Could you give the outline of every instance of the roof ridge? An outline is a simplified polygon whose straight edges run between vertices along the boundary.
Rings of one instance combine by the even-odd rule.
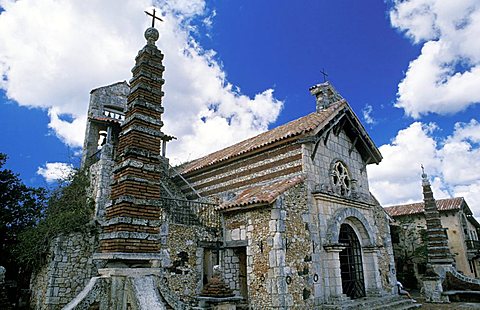
[[[333,113],[346,104],[346,100],[342,99],[334,103],[324,110],[320,111],[315,111],[306,115],[290,121],[284,124],[261,133],[255,136],[248,138],[199,158],[186,163],[182,173],[189,173],[224,161],[260,148],[288,138],[300,135],[313,130],[326,120]],[[303,120],[305,123],[301,124]]]

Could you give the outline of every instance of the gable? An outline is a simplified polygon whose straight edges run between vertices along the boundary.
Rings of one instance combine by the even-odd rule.
[[[343,130],[351,142],[351,146],[349,150],[349,154],[352,152],[354,148],[357,150],[366,164],[379,163],[382,159],[382,155],[349,105],[346,103],[328,122],[317,128],[311,136],[305,138],[304,141],[307,142],[314,143],[314,149],[311,155],[313,159],[317,152],[317,149],[323,145],[326,145],[331,134],[337,135]]]

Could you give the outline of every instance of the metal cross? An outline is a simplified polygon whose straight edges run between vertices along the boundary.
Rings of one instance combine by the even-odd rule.
[[[425,174],[424,168],[423,164],[421,164],[422,174]]]
[[[326,78],[328,75],[325,71],[324,67],[320,72],[323,76],[324,82],[328,81],[327,80]]]
[[[156,11],[154,7],[153,12],[153,14],[146,11],[145,12],[147,15],[152,17],[152,28],[154,27],[155,19],[160,20],[158,21],[163,21],[163,20],[155,15]]]

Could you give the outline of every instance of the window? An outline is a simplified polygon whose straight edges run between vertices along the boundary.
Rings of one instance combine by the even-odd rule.
[[[336,194],[343,196],[349,196],[351,192],[351,181],[347,167],[340,161],[334,163],[331,174],[332,180],[333,189]]]

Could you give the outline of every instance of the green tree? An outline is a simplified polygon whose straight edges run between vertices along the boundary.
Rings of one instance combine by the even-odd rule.
[[[23,231],[33,228],[41,221],[45,214],[47,191],[42,188],[34,188],[26,186],[13,171],[4,168],[7,158],[6,154],[0,153],[0,259],[0,264],[7,269],[6,280],[12,280],[16,282],[16,289],[10,289],[8,295],[10,302],[19,301],[22,288],[28,288],[28,283],[30,276],[30,270],[26,268],[18,261],[16,248],[19,242],[18,240]]]
[[[68,180],[64,180],[58,187],[49,193],[44,214],[38,224],[22,231],[19,235],[19,243],[16,250],[16,257],[24,267],[34,270],[41,266],[48,252],[52,239],[62,234],[67,234],[73,232],[81,232],[96,228],[96,225],[90,225],[94,208],[93,202],[89,197],[87,193],[89,188],[89,176],[86,171],[80,170],[72,174]]]
[[[14,257],[13,248],[17,241],[17,238],[20,232],[28,228],[33,227],[40,221],[44,214],[46,203],[46,190],[42,188],[35,188],[27,187],[14,172],[8,169],[3,169],[7,159],[6,154],[0,153],[0,246],[2,254],[0,257],[0,263],[6,267],[13,267],[12,264]]]

